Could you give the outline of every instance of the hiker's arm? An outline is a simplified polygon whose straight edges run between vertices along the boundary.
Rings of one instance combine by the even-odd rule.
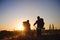
[[[33,26],[35,26],[37,22],[38,21],[36,21]]]

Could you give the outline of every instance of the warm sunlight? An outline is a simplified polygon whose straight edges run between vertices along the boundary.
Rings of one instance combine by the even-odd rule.
[[[17,27],[16,30],[18,30],[23,31],[24,29],[25,28],[21,25]]]

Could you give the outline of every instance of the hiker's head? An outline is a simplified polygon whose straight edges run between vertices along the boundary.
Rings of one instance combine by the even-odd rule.
[[[29,20],[26,21],[29,22]]]
[[[38,21],[40,18],[38,15],[37,17]]]

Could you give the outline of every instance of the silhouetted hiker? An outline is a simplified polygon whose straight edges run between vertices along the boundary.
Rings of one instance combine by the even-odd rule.
[[[28,29],[27,27],[28,31],[32,30],[30,28],[30,24],[28,19],[27,21],[27,25]]]
[[[28,19],[27,21],[23,22],[23,25],[25,29],[24,31],[27,33],[30,33],[31,29],[30,28],[30,24]]]
[[[42,17],[41,19],[38,15],[36,22],[34,23],[34,27],[37,23],[37,35],[38,37],[41,36],[41,30],[42,30],[44,26],[44,21]]]

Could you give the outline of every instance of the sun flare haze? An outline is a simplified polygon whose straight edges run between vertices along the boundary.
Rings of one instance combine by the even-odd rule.
[[[21,25],[20,25],[14,29],[17,30],[24,31],[24,27]]]

